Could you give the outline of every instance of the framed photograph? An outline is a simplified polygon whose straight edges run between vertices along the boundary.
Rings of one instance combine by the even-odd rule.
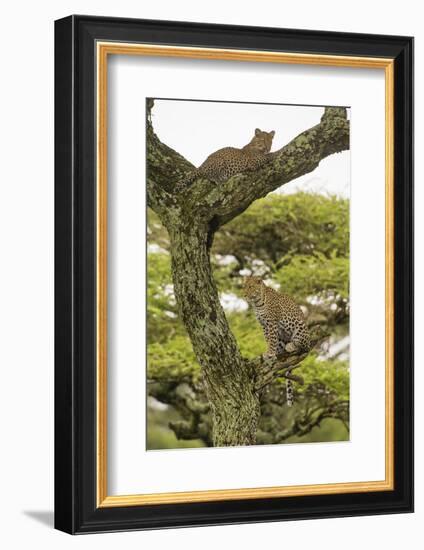
[[[55,526],[62,531],[78,533],[408,512],[413,510],[413,38],[404,37],[77,16],[70,16],[55,23]]]

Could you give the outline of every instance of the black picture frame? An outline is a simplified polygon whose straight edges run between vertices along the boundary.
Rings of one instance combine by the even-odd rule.
[[[408,37],[235,26],[83,16],[74,15],[55,22],[55,528],[73,534],[140,529],[242,523],[408,512],[413,511],[413,39]],[[395,282],[394,375],[394,490],[356,493],[191,503],[98,508],[96,502],[96,236],[96,160],[95,45],[98,40],[307,53],[347,56],[392,58],[395,64],[394,138],[394,278]]]

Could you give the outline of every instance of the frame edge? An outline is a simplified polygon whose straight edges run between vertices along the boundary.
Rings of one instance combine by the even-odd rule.
[[[74,17],[70,16],[56,21],[54,27],[55,44],[54,61],[55,72],[54,87],[54,131],[55,135],[54,164],[54,201],[55,213],[54,217],[55,237],[54,253],[55,285],[55,300],[54,313],[55,319],[54,386],[55,390],[54,425],[54,450],[55,460],[54,483],[54,528],[71,534],[76,533],[75,468],[74,421],[75,397],[74,392],[73,321],[74,298],[73,293],[73,209],[74,143],[74,95],[73,91],[74,77]]]

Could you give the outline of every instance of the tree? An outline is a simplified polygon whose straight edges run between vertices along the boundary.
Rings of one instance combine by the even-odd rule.
[[[315,169],[323,158],[349,148],[349,125],[344,108],[326,108],[319,124],[305,131],[280,150],[270,154],[268,162],[256,172],[238,175],[219,185],[204,179],[198,179],[189,187],[177,192],[176,186],[194,167],[179,154],[160,141],[153,129],[150,117],[151,103],[147,123],[147,205],[157,214],[169,235],[173,284],[178,312],[190,338],[195,356],[202,368],[200,383],[205,396],[204,402],[194,399],[188,387],[186,392],[181,390],[176,398],[183,401],[191,416],[197,418],[197,429],[204,413],[209,410],[211,424],[210,437],[214,446],[256,444],[261,413],[261,397],[274,381],[282,377],[303,381],[292,372],[308,354],[284,354],[276,360],[265,360],[261,357],[249,358],[243,357],[220,302],[210,260],[210,251],[217,230],[241,214],[254,202],[289,181]],[[313,337],[314,344],[320,342],[324,335],[319,330]],[[185,423],[174,429],[187,432],[191,427]],[[172,386],[166,389],[172,394]]]
[[[301,373],[304,384],[295,383],[295,402],[293,408],[287,409],[285,390],[286,379],[282,377],[267,385],[260,395],[261,412],[256,443],[269,443],[346,440],[349,436],[349,289],[349,199],[332,196],[300,192],[295,194],[272,194],[255,202],[242,214],[217,231],[210,254],[214,278],[231,329],[235,336],[243,357],[254,360],[265,347],[264,337],[256,318],[243,299],[242,282],[246,271],[263,277],[297,299],[304,309],[310,326],[320,326],[330,337],[317,346],[299,366],[297,374]],[[148,409],[148,448],[164,448],[180,446],[212,445],[211,424],[207,401],[200,378],[201,373],[185,329],[178,315],[172,283],[169,238],[158,217],[148,209],[148,328],[148,394],[171,407],[157,409],[153,401]],[[168,428],[177,436],[176,442]]]

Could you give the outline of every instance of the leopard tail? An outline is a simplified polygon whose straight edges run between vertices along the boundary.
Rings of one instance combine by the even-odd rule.
[[[287,406],[292,408],[294,400],[293,393],[293,382],[289,379],[287,379],[286,382],[286,398]]]

